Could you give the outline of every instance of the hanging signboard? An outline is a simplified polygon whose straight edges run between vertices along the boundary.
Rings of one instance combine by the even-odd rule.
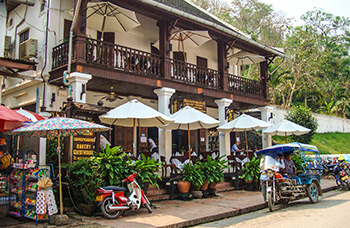
[[[181,99],[181,98],[179,99],[174,99],[173,102],[172,106],[173,110],[172,109],[173,113],[177,112],[177,111],[186,106],[189,106],[196,109],[201,112],[206,113],[206,102],[204,101],[198,101],[186,98]]]
[[[73,137],[73,161],[76,161],[82,159],[88,158],[92,156],[95,150],[95,137],[93,133],[89,134],[76,136]]]
[[[204,101],[198,101],[185,98],[183,100],[183,107],[188,106],[189,106],[196,109],[201,112],[206,113],[206,102]]]

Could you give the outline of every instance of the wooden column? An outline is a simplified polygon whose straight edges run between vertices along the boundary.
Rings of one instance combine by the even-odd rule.
[[[265,99],[268,99],[269,97],[268,79],[268,68],[267,61],[265,61],[260,63],[260,75],[261,82],[263,86],[263,94]]]
[[[73,51],[73,58],[76,62],[85,63],[86,61],[86,29],[87,25],[86,18],[86,10],[88,1],[86,0],[82,0],[80,7],[79,13],[77,19],[76,25],[74,29]],[[74,8],[77,3],[77,0],[75,0],[74,3]]]
[[[218,71],[220,75],[221,80],[220,85],[221,85],[221,89],[225,91],[228,91],[228,70],[226,67],[227,63],[226,44],[225,42],[221,40],[217,40],[217,51],[218,67]]]
[[[169,47],[170,43],[169,36],[168,32],[169,28],[167,21],[163,20],[159,21],[158,20],[159,30],[159,39],[160,55],[162,56],[161,69],[161,75],[166,79],[171,79],[171,68],[170,51]]]

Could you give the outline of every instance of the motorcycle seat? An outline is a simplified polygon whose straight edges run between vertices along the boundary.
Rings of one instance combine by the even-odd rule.
[[[102,188],[106,190],[119,191],[124,191],[127,189],[123,187],[113,186],[107,186]]]

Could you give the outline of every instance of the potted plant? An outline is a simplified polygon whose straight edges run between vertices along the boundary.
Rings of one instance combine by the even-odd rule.
[[[242,173],[241,178],[245,180],[246,183],[251,183],[258,180],[260,176],[260,158],[258,158],[254,157],[250,162],[245,163],[244,167],[241,170]]]
[[[203,173],[204,184],[206,182],[207,182],[209,186],[208,187],[212,189],[215,189],[217,183],[223,182],[224,178],[224,171],[228,166],[226,165],[227,161],[222,159],[226,156],[223,156],[217,159],[213,159],[211,156],[207,156],[206,160],[200,163],[201,169]],[[204,192],[207,188],[205,184],[203,187],[202,185],[202,189]]]
[[[202,170],[198,164],[195,164],[189,163],[184,165],[182,170],[181,171],[182,176],[182,180],[178,181],[179,192],[184,193],[190,192],[189,191],[191,185],[196,189],[198,190],[203,184],[203,177]]]
[[[163,167],[162,162],[158,162],[153,159],[149,157],[145,157],[145,155],[141,153],[141,159],[136,161],[131,165],[131,170],[132,168],[133,172],[137,172],[138,174],[137,178],[139,183],[141,184],[144,191],[147,192],[148,187],[149,185],[153,186],[153,185],[157,187],[159,189],[158,181],[162,179],[161,178],[156,172]]]

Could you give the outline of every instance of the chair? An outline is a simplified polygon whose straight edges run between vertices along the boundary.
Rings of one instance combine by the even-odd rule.
[[[167,164],[165,156],[160,156],[161,162],[163,163],[162,172],[162,179],[166,178],[167,176],[167,169],[170,168],[170,177],[172,177],[172,176],[177,174],[177,167],[173,164]]]

